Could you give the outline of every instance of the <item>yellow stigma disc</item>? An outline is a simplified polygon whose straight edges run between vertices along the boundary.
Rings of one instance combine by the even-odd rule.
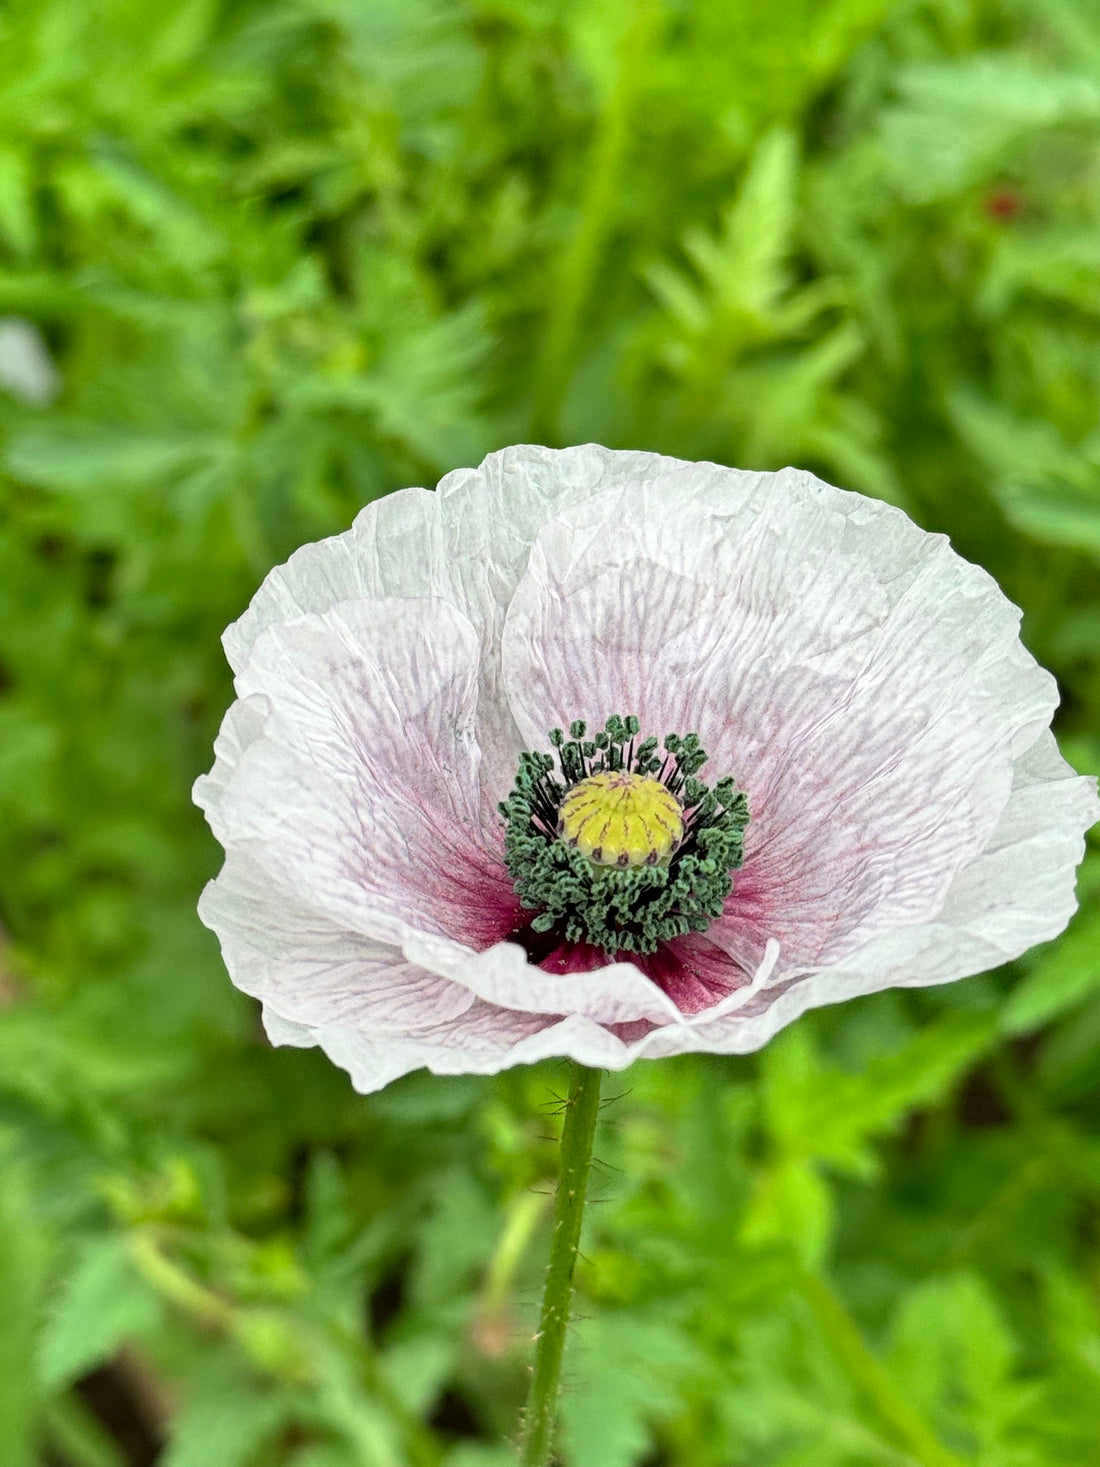
[[[580,781],[567,791],[559,810],[558,834],[596,866],[633,867],[665,863],[683,838],[683,811],[678,801],[660,781],[622,770],[599,773]]]

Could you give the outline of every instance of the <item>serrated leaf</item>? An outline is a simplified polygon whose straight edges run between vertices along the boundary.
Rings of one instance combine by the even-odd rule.
[[[903,69],[899,81],[905,104],[887,110],[881,124],[882,145],[899,188],[908,199],[925,202],[956,192],[990,173],[1008,145],[1025,133],[1074,122],[1089,123],[1100,117],[1100,87],[1093,77],[1036,65],[1027,56],[1010,52],[989,52],[945,62],[915,64]]]
[[[767,1170],[762,1176],[745,1216],[743,1238],[750,1246],[771,1241],[782,1241],[789,1245],[797,1258],[807,1269],[819,1269],[826,1258],[835,1225],[835,1209],[830,1188],[812,1164],[802,1158],[786,1158]]]
[[[92,1238],[80,1248],[47,1315],[38,1350],[37,1373],[43,1384],[51,1389],[67,1383],[108,1358],[126,1339],[155,1330],[161,1318],[160,1305],[134,1269],[126,1237],[111,1235]]]
[[[495,1241],[497,1218],[484,1191],[468,1176],[455,1172],[440,1180],[440,1192],[436,1207],[422,1225],[419,1235],[420,1247],[414,1277],[414,1293],[419,1303],[434,1308],[462,1293],[472,1284],[474,1273],[487,1259]]]
[[[562,1440],[569,1467],[633,1467],[647,1455],[652,1437],[652,1424],[677,1411],[680,1383],[700,1367],[699,1351],[679,1324],[653,1316],[603,1314],[576,1328],[568,1347],[565,1368],[568,1385],[561,1402]]]
[[[686,250],[725,306],[736,303],[741,309],[762,315],[771,310],[787,287],[789,276],[788,256],[790,249],[798,163],[797,142],[790,130],[781,128],[764,137],[757,146],[736,199],[726,215],[723,239],[717,242],[698,230],[688,235]]]
[[[722,232],[717,236],[698,226],[686,232],[682,248],[694,267],[702,288],[662,261],[647,270],[648,283],[677,321],[690,335],[711,337],[734,334],[767,335],[770,316],[777,310],[790,282],[789,258],[798,160],[796,141],[788,129],[777,129],[759,142],[736,195],[724,213]]]
[[[994,471],[990,487],[1011,522],[1036,539],[1077,548],[1100,558],[1100,444],[1091,441],[1077,447],[1067,444],[1052,423],[1018,418],[969,389],[956,389],[948,399],[954,422],[972,449]]]
[[[75,1010],[60,1017],[47,1009],[27,1003],[7,1014],[0,1030],[0,1081],[10,1089],[33,1098],[45,1113],[64,1111],[79,1097],[112,1096],[138,1091],[169,1080],[187,1060],[183,1053],[125,1040],[113,1043]]]
[[[419,1415],[426,1413],[455,1367],[459,1343],[450,1329],[443,1333],[426,1333],[398,1340],[387,1348],[382,1358],[383,1367],[388,1378],[393,1381],[395,1390],[410,1410]]]
[[[949,1013],[923,1028],[898,1049],[870,1060],[859,1074],[838,1070],[825,1063],[814,1049],[808,1026],[797,1026],[785,1032],[764,1054],[764,1098],[770,1128],[783,1152],[790,1156],[813,1156],[864,1176],[875,1166],[866,1142],[893,1130],[909,1111],[944,1094],[962,1071],[986,1051],[996,1030],[996,1018],[984,1013]]]
[[[211,453],[211,441],[201,434],[141,431],[123,424],[56,422],[49,427],[26,428],[8,441],[5,458],[9,471],[31,483],[72,493],[88,493],[103,489],[151,488],[165,478]]]
[[[986,1281],[974,1273],[961,1273],[919,1284],[905,1296],[894,1321],[891,1365],[898,1379],[929,1418],[967,1431],[986,1450],[995,1449],[998,1442],[1010,1433],[1015,1416],[1031,1402],[1028,1386],[1013,1379],[1017,1346],[997,1300]]]

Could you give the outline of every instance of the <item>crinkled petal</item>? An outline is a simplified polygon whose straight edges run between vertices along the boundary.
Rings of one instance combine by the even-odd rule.
[[[270,714],[270,705],[264,696],[237,699],[228,709],[214,743],[215,763],[209,773],[198,778],[193,787],[192,794],[195,804],[205,812],[214,834],[224,844],[233,837],[221,820],[221,811],[227,789],[245,751],[262,736]]]
[[[639,713],[644,733],[697,731],[712,757],[708,772],[732,773],[748,794],[751,814],[745,862],[723,920],[710,934],[739,962],[750,966],[776,936],[789,963],[827,962],[863,946],[875,933],[925,918],[937,911],[956,872],[987,842],[1011,790],[1013,756],[1046,726],[1056,701],[1056,686],[1017,642],[1018,613],[984,572],[958,559],[943,538],[923,534],[897,510],[831,489],[805,474],[734,475],[698,465],[700,473],[675,473],[681,492],[675,496],[648,486],[611,491],[559,514],[543,525],[509,609],[502,655],[513,714],[525,740],[542,745],[547,728],[580,717],[599,727],[608,711]]]
[[[408,488],[379,499],[362,511],[351,531],[300,547],[285,563],[271,570],[243,615],[224,633],[223,642],[230,665],[238,673],[245,667],[256,639],[268,628],[284,625],[306,615],[329,611],[345,602],[389,596],[423,598],[441,595],[448,583],[440,569],[438,496],[422,488]]]
[[[444,976],[491,1004],[521,1012],[567,1015],[576,1014],[608,1024],[647,1019],[661,1024],[680,1018],[676,1004],[632,963],[613,962],[584,972],[551,972],[529,964],[521,946],[505,941],[479,953],[456,942],[428,933],[419,933],[406,938],[403,951],[411,961]]]
[[[361,1026],[389,1030],[450,1022],[469,1009],[475,998],[468,989],[406,961],[399,949],[339,928],[283,888],[274,887],[269,873],[246,853],[231,851],[219,876],[207,885],[199,904],[200,918],[218,935],[225,963],[238,987],[300,1023]]]
[[[267,627],[282,625],[304,614],[324,612],[348,600],[392,596],[443,599],[459,610],[478,631],[481,649],[475,732],[488,778],[483,784],[482,821],[488,824],[513,777],[520,744],[502,684],[499,650],[504,615],[540,526],[548,516],[603,489],[658,480],[680,462],[653,454],[616,452],[592,444],[559,451],[521,444],[488,456],[478,469],[460,469],[444,477],[434,494],[420,488],[403,489],[367,505],[349,532],[303,547],[269,573],[244,615],[228,629],[223,640],[232,667],[243,669],[255,641]]]
[[[446,476],[438,486],[442,544],[457,579],[453,593],[482,632],[481,697],[478,726],[488,805],[509,791],[519,750],[533,745],[515,729],[501,648],[505,618],[516,588],[525,573],[530,553],[542,525],[552,516],[588,501],[592,496],[627,486],[660,485],[665,493],[676,492],[671,471],[683,466],[678,461],[650,453],[611,451],[593,444],[556,451],[522,444],[489,456],[477,470],[460,470]]]
[[[274,878],[338,927],[393,944],[417,926],[484,944],[510,930],[516,904],[499,851],[488,844],[479,820],[478,749],[472,733],[478,656],[476,636],[463,616],[444,602],[390,598],[349,602],[266,629],[255,641],[237,679],[243,710],[226,721],[213,774],[201,782],[196,796],[205,802],[212,828],[225,847],[245,846]],[[261,735],[255,721],[266,707]]]
[[[425,1067],[437,1074],[493,1074],[513,1065],[553,1057],[572,1057],[590,1066],[620,1069],[630,1062],[628,1048],[614,1034],[590,1020],[576,1015],[560,1020],[502,1009],[480,1002],[452,1023],[386,1035],[344,1025],[312,1027],[286,1021],[265,1009],[264,1024],[271,1042],[299,1047],[320,1046],[332,1061],[347,1071],[357,1092],[371,1093],[411,1070]]]
[[[1017,762],[1013,792],[992,840],[983,852],[958,873],[935,920],[883,934],[843,963],[769,984],[739,1012],[701,1014],[690,1021],[696,1038],[685,1044],[686,1034],[669,1029],[645,1036],[634,1049],[635,1055],[649,1057],[691,1049],[740,1054],[761,1048],[780,1029],[808,1009],[896,986],[925,986],[951,981],[1002,965],[1033,946],[1059,935],[1076,909],[1075,870],[1084,853],[1084,833],[1100,814],[1095,780],[1075,775],[1059,754],[1054,736],[1047,733]]]

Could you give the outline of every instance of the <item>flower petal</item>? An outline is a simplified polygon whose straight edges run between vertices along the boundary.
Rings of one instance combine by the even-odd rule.
[[[226,630],[222,641],[234,672],[243,670],[256,640],[266,628],[283,625],[304,615],[329,611],[345,602],[380,597],[428,597],[441,594],[438,501],[436,495],[422,488],[408,488],[376,500],[362,511],[351,531],[300,547],[287,562],[272,568],[244,614]]]
[[[318,1044],[332,1061],[348,1071],[356,1091],[370,1094],[406,1072],[425,1067],[437,1074],[493,1074],[518,1063],[532,1063],[542,1058],[571,1056],[591,1066],[619,1069],[629,1062],[627,1047],[606,1029],[578,1015],[557,1022],[544,1016],[518,1013],[479,1002],[453,1022],[398,1034],[379,1034],[342,1025],[315,1028],[286,1021],[265,1009],[264,1024],[272,1043],[307,1047]]]
[[[987,841],[1009,797],[1014,751],[1034,740],[1056,704],[1056,686],[1017,642],[1018,613],[984,572],[958,559],[942,537],[927,536],[895,509],[840,492],[802,473],[735,475],[702,464],[699,474],[670,469],[667,483],[612,490],[560,514],[543,526],[507,615],[502,656],[514,718],[525,739],[542,746],[546,729],[579,717],[599,726],[609,712],[637,712],[647,733],[698,731],[716,774],[732,773],[748,794],[751,813],[744,863],[723,920],[709,934],[744,966],[754,966],[771,936],[781,941],[784,964],[824,963],[861,947],[874,933],[934,915],[956,873]]]
[[[675,1003],[631,962],[613,962],[588,971],[549,972],[528,963],[523,948],[512,942],[500,942],[480,953],[449,939],[422,931],[406,938],[403,951],[410,961],[444,976],[490,1003],[520,1012],[561,1015],[576,1014],[604,1023],[619,1023],[645,1019],[660,1023],[679,1020],[679,1011]]]
[[[501,678],[499,646],[505,612],[539,528],[547,516],[607,487],[652,481],[678,462],[654,454],[614,452],[593,444],[559,451],[520,445],[489,456],[478,469],[459,469],[442,479],[435,494],[420,488],[404,489],[373,502],[362,511],[349,532],[303,547],[269,573],[244,615],[227,630],[223,640],[230,663],[239,672],[261,632],[307,614],[325,612],[349,600],[392,596],[443,599],[461,612],[478,631],[482,653],[476,731],[487,777],[483,788],[482,819],[485,824],[510,786],[521,742],[512,721]]]
[[[808,1009],[896,986],[925,986],[947,982],[996,967],[1060,933],[1076,908],[1074,875],[1084,851],[1084,832],[1100,815],[1094,780],[1075,775],[1058,753],[1055,738],[1048,732],[1017,762],[1013,793],[988,848],[958,873],[935,920],[885,933],[839,965],[773,979],[747,1007],[730,1015],[720,1006],[687,1022],[696,1038],[685,1045],[686,1034],[670,1029],[651,1033],[632,1048],[635,1055],[649,1057],[691,1049],[740,1054],[761,1048],[780,1029]]]
[[[213,833],[224,846],[232,836],[232,829],[222,821],[221,811],[229,785],[245,751],[262,735],[270,714],[270,705],[264,696],[237,699],[227,711],[214,744],[215,764],[208,774],[198,777],[191,792],[195,804],[205,812]]]
[[[238,985],[262,998],[272,1042],[321,1046],[368,1091],[413,1068],[486,1073],[555,1054],[618,1070],[637,1057],[696,1050],[752,1051],[806,1008],[888,986],[941,982],[997,964],[1061,930],[1073,908],[1072,873],[1097,805],[1094,783],[1069,772],[1048,730],[1056,690],[1018,642],[1019,615],[987,576],[894,510],[796,472],[749,473],[590,446],[558,452],[519,446],[445,478],[435,494],[409,489],[368,506],[347,534],[302,550],[271,574],[226,640],[241,695],[218,735],[215,767],[195,788],[228,859],[201,903]],[[508,938],[525,920],[504,867],[496,802],[509,792],[520,747],[543,747],[547,729],[580,717],[600,725],[610,712],[639,714],[647,733],[698,731],[712,758],[707,774],[733,773],[750,797],[746,860],[722,919],[645,961],[607,964],[572,951],[537,969]]]
[[[499,850],[499,832],[482,833],[478,802],[478,750],[472,731],[477,675],[477,638],[466,619],[444,602],[392,598],[352,602],[266,629],[254,642],[236,683],[247,706],[269,710],[260,735],[250,720],[248,745],[242,751],[236,721],[227,727],[213,775],[199,793],[213,800],[211,824],[225,846],[246,845],[276,879],[339,927],[394,945],[416,927],[459,935],[484,946],[512,928],[516,902]]]
[[[299,1023],[365,1026],[379,1030],[425,1026],[453,1020],[470,1008],[474,996],[466,989],[404,961],[400,950],[339,928],[302,903],[290,891],[273,885],[269,873],[247,854],[231,850],[220,875],[206,887],[199,905],[200,918],[218,934],[223,958],[236,986]]]

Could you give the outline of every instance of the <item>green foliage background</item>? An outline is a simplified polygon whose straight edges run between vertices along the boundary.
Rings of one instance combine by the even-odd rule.
[[[0,314],[38,323],[59,366],[61,391],[49,407],[0,397],[0,1467],[504,1467],[523,1385],[542,1263],[560,1069],[519,1070],[491,1080],[411,1077],[365,1100],[318,1053],[270,1051],[193,909],[220,856],[188,798],[232,691],[217,639],[269,567],[301,542],[343,529],[363,502],[516,441],[598,441],[766,468],[792,462],[896,503],[990,569],[1025,611],[1025,639],[1062,683],[1062,746],[1082,771],[1100,767],[1100,2],[1090,0],[181,0],[5,0],[0,6]],[[692,1058],[636,1067],[605,1114],[564,1408],[563,1463],[580,1467],[1086,1467],[1100,1456],[1100,860],[1083,868],[1081,913],[1065,938],[1008,970],[925,992],[888,993],[809,1016],[751,1060]]]

